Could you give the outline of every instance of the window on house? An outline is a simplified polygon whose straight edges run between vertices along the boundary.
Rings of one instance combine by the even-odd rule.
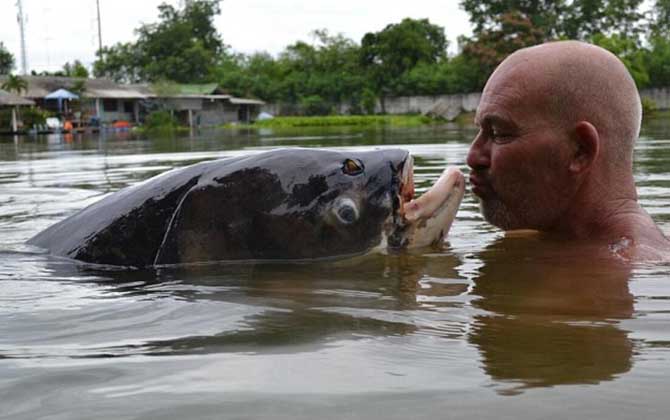
[[[133,101],[124,101],[123,104],[123,108],[125,113],[133,114],[134,112],[134,105]]]
[[[118,107],[117,100],[115,99],[103,99],[103,110],[106,112],[116,112],[118,111]]]

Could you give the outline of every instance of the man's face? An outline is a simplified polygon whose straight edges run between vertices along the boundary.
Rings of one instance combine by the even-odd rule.
[[[466,162],[472,169],[470,178],[473,193],[480,198],[483,216],[492,224],[505,230],[522,229],[550,230],[559,224],[574,194],[574,183],[569,171],[569,161],[572,153],[567,130],[558,118],[548,110],[546,95],[532,77],[525,77],[524,72],[517,67],[507,71],[497,71],[487,83],[478,108],[475,120],[480,129],[471,146]]]

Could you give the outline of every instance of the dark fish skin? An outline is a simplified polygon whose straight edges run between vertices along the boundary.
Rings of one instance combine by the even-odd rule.
[[[297,260],[333,257],[365,253],[380,243],[384,235],[391,235],[389,221],[396,217],[400,184],[400,173],[409,156],[406,150],[391,149],[362,152],[344,152],[313,149],[278,149],[252,155],[205,162],[174,170],[114,193],[45,230],[29,240],[29,244],[48,249],[50,253],[90,263],[140,268],[148,266],[235,260]],[[353,159],[362,171],[351,171]]]

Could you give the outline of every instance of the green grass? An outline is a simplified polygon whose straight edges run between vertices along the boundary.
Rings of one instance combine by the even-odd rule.
[[[253,124],[254,127],[284,128],[297,127],[317,127],[340,126],[366,126],[383,125],[403,127],[412,126],[418,126],[432,123],[436,121],[429,117],[418,115],[374,115],[372,116],[325,116],[303,117],[276,117],[270,120],[258,121]]]

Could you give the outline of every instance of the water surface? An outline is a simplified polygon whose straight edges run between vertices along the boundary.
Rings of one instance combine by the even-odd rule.
[[[666,395],[670,380],[670,267],[662,265],[626,266],[584,259],[563,244],[552,243],[530,234],[505,235],[481,220],[475,200],[467,194],[445,247],[399,255],[374,255],[338,261],[301,264],[232,264],[140,271],[100,270],[51,257],[23,243],[42,229],[113,192],[175,167],[217,158],[257,152],[277,147],[322,147],[349,150],[390,147],[406,147],[415,157],[415,178],[420,193],[436,179],[447,164],[463,167],[473,129],[454,126],[432,126],[418,128],[203,132],[193,136],[150,139],[131,136],[4,138],[0,145],[0,418],[16,419],[351,418],[405,419],[410,418],[666,418],[670,403]],[[670,232],[670,126],[662,121],[647,126],[636,150],[636,175],[641,202],[665,232]]]

